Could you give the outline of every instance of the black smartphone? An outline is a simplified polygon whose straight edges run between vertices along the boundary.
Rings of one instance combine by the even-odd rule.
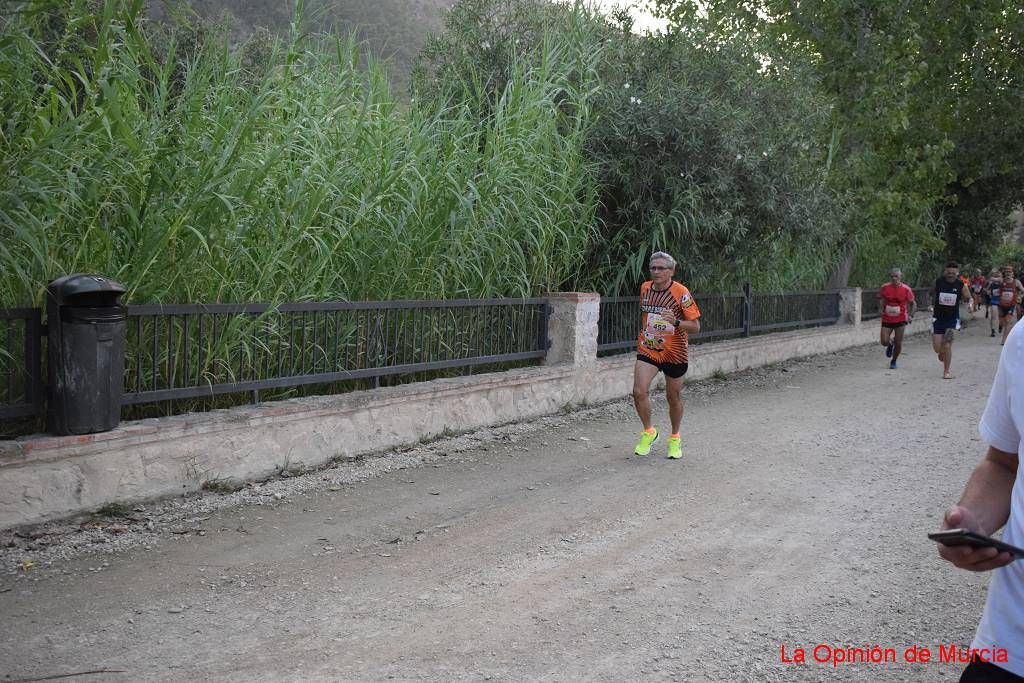
[[[952,529],[928,534],[929,539],[947,546],[960,546],[965,545],[977,548],[983,548],[990,547],[995,548],[1001,552],[1007,552],[1013,555],[1015,559],[1024,558],[1024,550],[996,539],[965,529]]]

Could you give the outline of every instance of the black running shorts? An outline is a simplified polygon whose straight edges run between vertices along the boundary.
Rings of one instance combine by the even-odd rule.
[[[959,679],[960,683],[1017,683],[1024,682],[1024,678],[1017,676],[1013,673],[987,662],[977,661],[973,661],[966,668]]]
[[[683,377],[686,373],[688,369],[688,363],[660,363],[638,353],[637,360],[653,365],[663,372],[665,376],[675,379]]]

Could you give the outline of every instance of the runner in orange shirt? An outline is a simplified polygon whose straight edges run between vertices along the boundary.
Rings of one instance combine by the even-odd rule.
[[[958,278],[966,289],[967,292],[970,293],[970,282],[968,277],[961,273]],[[968,310],[972,315],[973,319],[973,298],[969,296],[967,300],[968,304]],[[967,328],[967,319],[961,319],[961,328]]]
[[[1017,310],[1021,294],[1024,290],[1024,286],[1016,277],[1012,267],[1006,266],[1002,272],[1002,282],[999,292],[999,321],[1002,334],[1001,346],[1005,343],[1010,331],[1017,321]]]
[[[649,393],[651,383],[659,371],[664,373],[672,432],[668,440],[667,457],[677,459],[682,457],[680,427],[684,409],[682,397],[683,378],[688,368],[688,334],[700,332],[700,311],[689,290],[682,284],[673,280],[676,262],[673,257],[664,252],[655,252],[649,259],[650,280],[642,284],[640,292],[641,329],[638,339],[638,353],[634,368],[633,400],[644,430],[634,452],[638,456],[649,455],[652,444],[658,439],[658,431],[652,426]]]

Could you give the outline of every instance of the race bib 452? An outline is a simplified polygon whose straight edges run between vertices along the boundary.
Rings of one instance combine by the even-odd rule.
[[[659,338],[674,336],[675,327],[660,314],[656,313],[649,313],[647,321],[647,327],[645,331],[648,337]]]

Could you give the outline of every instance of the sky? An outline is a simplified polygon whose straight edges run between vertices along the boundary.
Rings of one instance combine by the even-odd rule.
[[[664,28],[665,22],[654,18],[649,12],[635,6],[643,3],[636,0],[631,1],[615,0],[591,0],[595,5],[604,10],[609,11],[619,6],[630,6],[630,14],[635,18],[635,22],[636,31],[642,33],[648,30],[655,30]]]

